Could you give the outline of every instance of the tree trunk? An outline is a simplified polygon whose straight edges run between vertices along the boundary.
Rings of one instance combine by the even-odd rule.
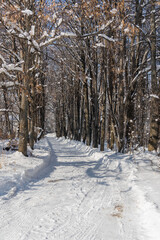
[[[35,86],[34,79],[32,76],[31,81],[32,81],[31,84],[31,95],[30,110],[30,122],[29,137],[29,144],[32,150],[33,149],[34,149],[35,133],[35,110],[36,106],[35,101]]]
[[[89,105],[88,92],[88,88],[87,79],[84,73],[84,82],[83,86],[84,94],[84,112],[85,124],[85,128],[86,134],[85,132],[86,138],[86,145],[88,145],[89,147],[90,143],[90,132],[89,117]]]
[[[23,84],[22,91],[21,101],[20,110],[20,121],[19,138],[19,145],[18,149],[20,153],[21,151],[26,157],[27,155],[27,151],[28,133],[28,122],[27,118],[28,106],[28,97],[27,99],[28,91],[28,75],[27,75],[26,71],[24,71],[26,74],[24,74]]]
[[[9,114],[8,109],[9,111],[8,107],[7,96],[7,90],[6,86],[2,86],[3,91],[3,95],[5,108],[5,116],[6,128],[6,132],[7,136],[9,133],[11,136],[11,130],[10,123]]]
[[[105,134],[106,116],[106,84],[105,84],[103,92],[102,101],[102,109],[101,122],[101,126],[100,141],[100,150],[103,151],[104,151]]]
[[[159,101],[158,95],[160,90],[159,86],[157,82],[156,69],[156,33],[155,14],[155,0],[153,0],[151,4],[151,44],[151,72],[152,90],[152,95],[153,93],[151,100],[151,118],[150,131],[150,135],[148,149],[149,151],[153,151],[153,150],[157,151],[158,145],[159,126],[160,122],[159,115]],[[159,92],[158,90],[159,87]]]

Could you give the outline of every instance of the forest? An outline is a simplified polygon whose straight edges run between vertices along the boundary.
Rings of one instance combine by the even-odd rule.
[[[159,151],[160,147],[160,19],[160,2],[155,0],[32,0],[0,0],[0,139],[18,139],[18,151],[27,156],[27,144],[33,149],[35,142],[41,138],[46,133],[55,131],[57,136],[82,141],[88,146],[96,148],[100,145],[100,150],[104,152],[104,146],[122,153],[135,150],[139,147],[146,148],[150,151]]]

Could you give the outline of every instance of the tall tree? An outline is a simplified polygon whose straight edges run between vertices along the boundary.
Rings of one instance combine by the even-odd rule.
[[[157,150],[158,146],[158,140],[160,128],[160,114],[159,110],[160,100],[159,95],[160,97],[160,81],[159,83],[157,77],[157,73],[156,66],[157,68],[156,59],[156,20],[155,15],[156,10],[155,3],[156,5],[156,0],[152,0],[150,4],[151,4],[151,8],[150,27],[150,32],[151,30],[150,37],[151,57],[151,81],[152,86],[151,105],[151,115],[150,134],[149,143],[148,147],[149,151],[156,150]]]

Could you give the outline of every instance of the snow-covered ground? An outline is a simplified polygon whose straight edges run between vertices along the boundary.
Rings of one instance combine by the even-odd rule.
[[[66,140],[62,138],[58,139],[52,134],[48,135],[35,146],[35,149],[28,158],[24,157],[18,152],[8,152],[2,151],[4,142],[0,142],[0,240],[101,240],[160,240],[160,173],[159,158],[154,154],[141,151],[131,154],[117,154],[111,151],[100,152],[75,141]]]

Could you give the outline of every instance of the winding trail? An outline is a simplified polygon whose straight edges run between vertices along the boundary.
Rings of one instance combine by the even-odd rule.
[[[137,183],[138,179],[138,170],[131,160],[129,155],[121,155],[111,154],[97,160],[93,155],[90,156],[83,147],[76,148],[76,145],[65,142],[50,135],[47,138],[51,159],[49,174],[35,182],[33,182],[24,190],[19,192],[13,198],[2,202],[0,210],[0,240],[43,240],[47,239],[52,240],[160,240],[160,213],[152,202],[146,199],[146,196]],[[154,218],[151,220],[149,216],[152,211]]]

